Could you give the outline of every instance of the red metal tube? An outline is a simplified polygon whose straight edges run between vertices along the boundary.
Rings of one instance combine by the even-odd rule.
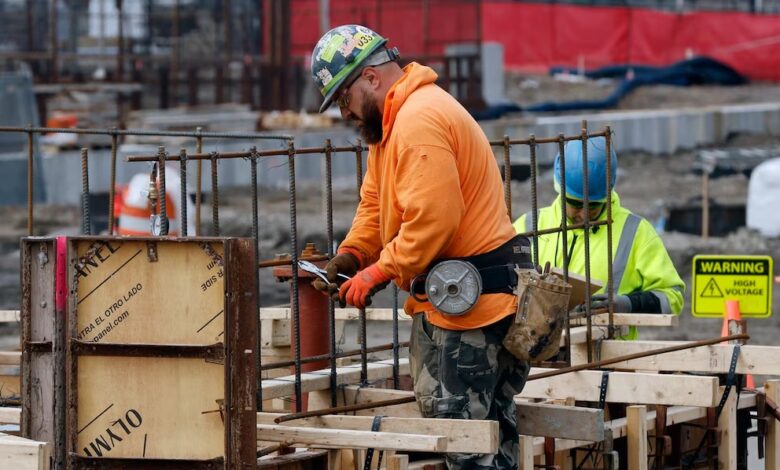
[[[299,269],[298,274],[299,313],[300,323],[298,331],[300,336],[300,358],[323,355],[329,353],[328,297],[315,289],[310,283],[317,277]],[[292,278],[292,269],[290,265],[274,267],[272,274],[281,281],[289,282]],[[305,372],[323,369],[328,366],[328,361],[326,360],[301,364],[301,372]],[[321,255],[310,242],[301,253],[301,259],[308,259],[314,256]],[[307,398],[304,393],[302,406],[302,410],[307,410]],[[291,337],[295,328],[291,321]],[[295,374],[295,366],[291,366],[291,372]],[[317,265],[324,265],[324,262],[318,262]]]

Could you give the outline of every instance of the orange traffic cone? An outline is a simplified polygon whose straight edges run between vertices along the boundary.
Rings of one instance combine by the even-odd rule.
[[[726,300],[726,310],[723,322],[721,336],[725,337],[730,335],[729,327],[730,321],[742,322],[739,306],[739,300]],[[747,389],[754,389],[756,388],[754,379],[752,374],[747,374],[745,380],[745,385]]]
[[[729,336],[729,324],[731,320],[737,321],[737,322],[741,321],[741,317],[739,307],[739,300],[727,300],[726,303],[725,314],[722,327],[721,337]]]
[[[755,382],[751,373],[746,376],[746,388],[755,390],[756,388]]]

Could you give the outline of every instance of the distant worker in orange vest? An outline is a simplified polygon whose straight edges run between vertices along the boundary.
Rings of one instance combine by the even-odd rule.
[[[157,217],[155,223],[157,227],[154,234],[152,230],[153,201],[150,197],[150,176],[147,172],[134,175],[123,191],[121,197],[121,203],[117,215],[118,219],[117,234],[124,236],[147,236],[159,234],[161,220]],[[176,166],[166,167],[166,211],[168,218],[168,236],[181,236],[180,224],[182,203],[181,198],[181,180]],[[195,207],[188,196],[187,201],[187,236],[195,236]],[[157,187],[156,192],[154,214],[160,214],[159,179],[157,178]]]

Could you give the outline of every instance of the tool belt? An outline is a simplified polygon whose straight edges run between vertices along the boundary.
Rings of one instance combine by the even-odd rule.
[[[572,286],[559,277],[548,272],[540,273],[536,270],[526,270],[516,269],[518,281],[515,292],[518,298],[518,305],[514,320],[503,341],[503,346],[519,359],[525,362],[546,360],[558,353],[563,329],[565,323]]]
[[[426,273],[416,276],[411,282],[410,293],[417,300],[422,302],[429,301],[441,313],[455,316],[465,314],[475,305],[481,294],[512,293],[518,281],[517,268],[525,270],[533,269],[531,258],[530,241],[525,237],[518,235],[497,248],[486,253],[460,258],[439,259],[430,265]]]

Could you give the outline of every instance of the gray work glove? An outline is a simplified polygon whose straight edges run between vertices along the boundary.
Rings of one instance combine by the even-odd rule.
[[[631,299],[625,295],[616,295],[613,297],[614,303],[614,312],[621,313],[631,313],[633,309]],[[591,310],[608,310],[608,298],[607,294],[597,294],[591,297]]]
[[[343,304],[339,297],[339,279],[338,274],[343,274],[351,277],[355,275],[360,267],[359,259],[350,253],[342,253],[332,258],[325,267],[327,274],[327,278],[331,282],[327,283],[317,277],[312,283],[313,287],[329,296],[335,303]],[[341,305],[342,309],[345,306]]]

